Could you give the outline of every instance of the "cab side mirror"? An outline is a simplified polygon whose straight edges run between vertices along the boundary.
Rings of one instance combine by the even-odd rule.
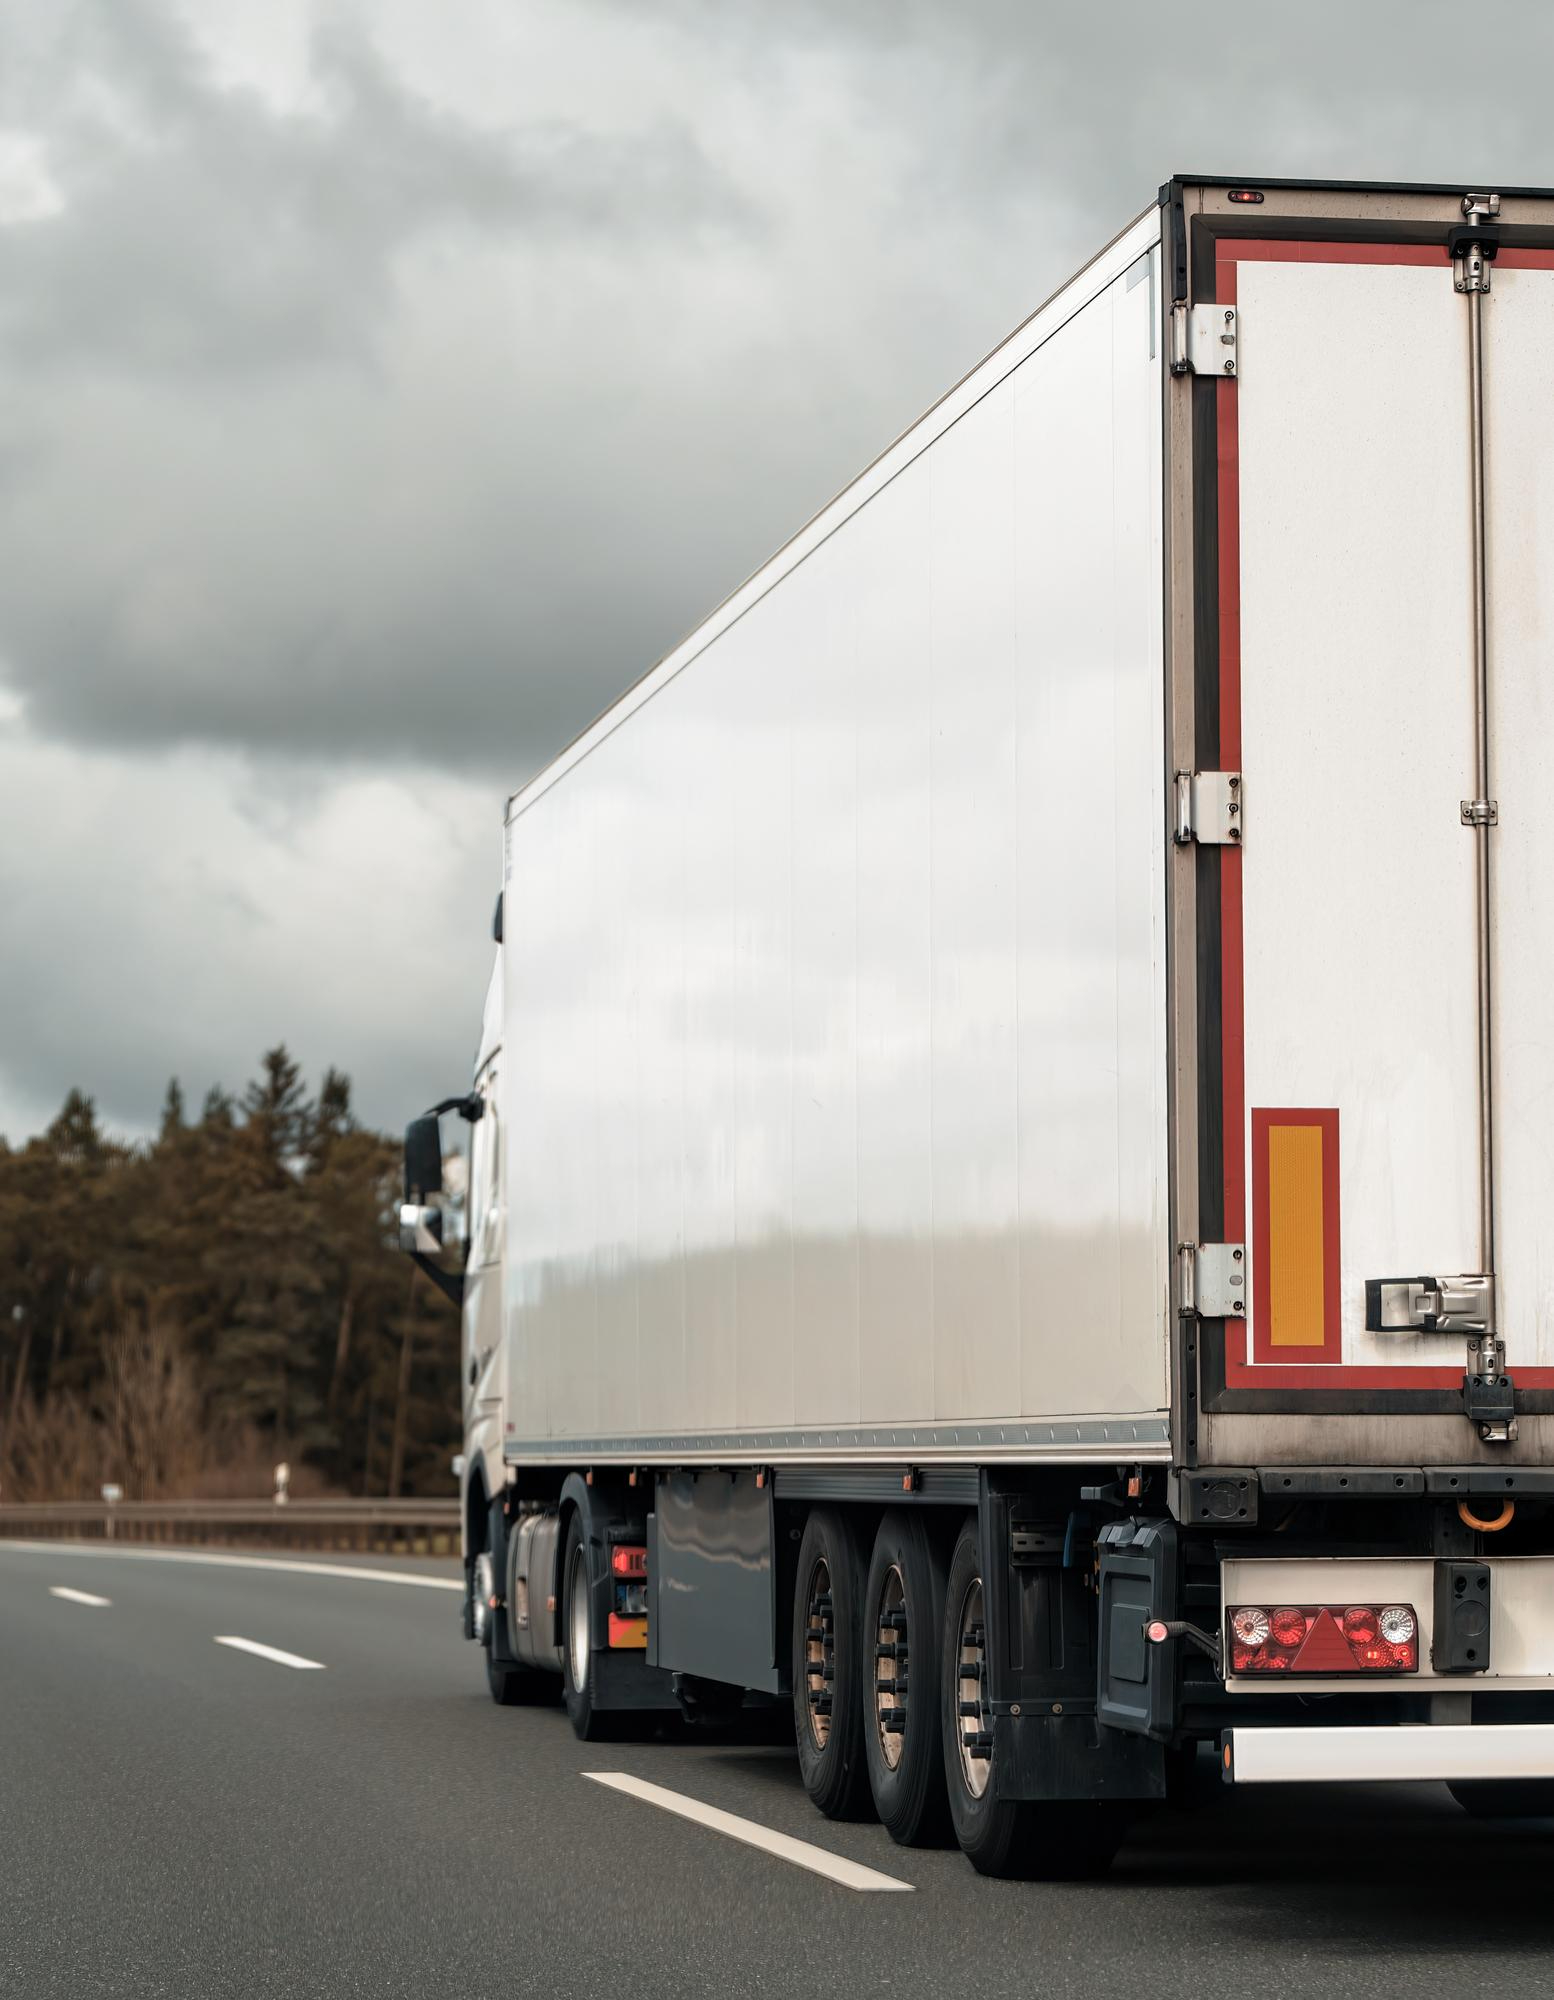
[[[405,1202],[399,1209],[399,1237],[401,1249],[413,1256],[435,1257],[443,1248],[443,1213],[440,1208]]]
[[[406,1126],[404,1148],[404,1195],[407,1204],[422,1204],[443,1190],[443,1167],[438,1117],[429,1114],[413,1120]]]

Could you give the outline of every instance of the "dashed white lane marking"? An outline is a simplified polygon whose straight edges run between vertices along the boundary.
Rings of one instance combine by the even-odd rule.
[[[49,1586],[50,1594],[58,1598],[86,1606],[105,1608],[111,1606],[111,1600],[105,1597],[63,1586]]]
[[[645,1801],[857,1891],[911,1891],[915,1886],[695,1799],[618,1771],[587,1771],[581,1774],[594,1782]]]
[[[294,1669],[307,1670],[324,1670],[325,1663],[314,1661],[243,1637],[229,1636],[215,1636],[215,1644],[248,1653]]]
[[[141,1561],[180,1562],[213,1566],[252,1568],[463,1592],[464,1584],[458,1579],[338,1564],[185,1551],[135,1549],[55,1542],[0,1541],[0,1555],[10,1551]]]

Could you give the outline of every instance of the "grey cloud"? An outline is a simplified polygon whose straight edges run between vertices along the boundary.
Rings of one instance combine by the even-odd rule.
[[[253,91],[221,84],[208,71],[191,36],[152,0],[103,0],[71,13],[74,62],[33,77],[32,112],[49,120],[52,157],[65,203],[59,215],[14,229],[7,242],[8,281],[0,298],[0,340],[14,365],[33,371],[82,366],[174,373],[187,392],[192,371],[248,371],[366,360],[392,316],[400,254],[434,231],[629,236],[638,229],[751,229],[755,217],[718,178],[688,130],[665,123],[644,133],[596,140],[557,120],[499,132],[462,122],[416,97],[357,28],[338,20],[313,39],[313,70],[323,103],[295,111],[278,110]]]
[[[0,659],[37,729],[76,741],[144,747],[195,741],[329,760],[422,759],[514,784],[659,654],[1142,202],[1173,165],[1439,175],[1444,145],[1497,147],[1508,177],[1537,177],[1538,93],[1504,93],[1466,125],[1459,93],[1427,51],[1444,8],[1345,10],[1319,3],[1291,22],[1243,22],[1225,47],[1160,37],[1151,9],[795,3],[791,8],[583,0],[526,14],[526,118],[464,117],[416,90],[355,14],[318,10],[308,97],[290,109],[215,76],[191,30],[152,0],[104,0],[70,11],[71,34],[28,27],[57,17],[14,2],[0,22],[38,52],[2,85],[8,115],[41,123],[66,206],[5,232],[0,351],[28,395],[0,411]],[[601,102],[561,106],[535,87],[561,21],[598,36]],[[621,88],[650,47],[640,90]]]
[[[285,1037],[315,1079],[329,1062],[352,1073],[362,1114],[390,1128],[467,1077],[491,953],[487,925],[500,862],[500,801],[449,779],[361,777],[322,789],[273,762],[257,775],[235,758],[183,752],[128,760],[35,741],[0,727],[0,783],[6,802],[8,839],[0,845],[0,897],[11,943],[0,959],[0,1130],[14,1141],[53,1115],[70,1084],[88,1089],[113,1127],[134,1132],[151,1127],[169,1074],[178,1073],[194,1103],[213,1082],[236,1090],[254,1072],[261,1049]]]
[[[1545,100],[1554,14],[1535,4],[1484,9],[1493,84],[1469,91],[1451,60],[1463,16],[1438,0],[1252,10],[1180,31],[1154,3],[1062,8],[1032,0],[532,0],[402,8],[372,0],[296,0],[311,37],[296,90],[242,81],[253,0],[0,0],[0,130],[34,138],[61,205],[0,230],[0,674],[27,718],[0,755],[11,821],[0,858],[6,937],[0,1127],[18,1131],[80,1079],[124,1122],[151,1120],[168,1069],[234,1082],[276,1033],[356,1072],[385,1122],[458,1080],[479,1007],[500,798],[645,667],[1137,209],[1171,170],[1549,181]],[[417,64],[441,32],[451,60]]]
[[[325,757],[407,757],[523,769],[596,708],[647,630],[669,630],[690,566],[665,590],[662,521],[645,523],[601,590],[600,553],[618,529],[617,458],[579,440],[575,374],[598,366],[600,354],[546,350],[569,318],[553,256],[595,261],[601,333],[621,304],[610,277],[647,238],[692,264],[760,239],[761,219],[667,108],[634,132],[590,133],[560,117],[493,132],[420,100],[355,27],[338,20],[312,44],[321,107],[289,112],[212,77],[187,32],[148,0],[117,0],[76,10],[74,44],[51,38],[6,110],[44,123],[65,206],[5,232],[0,353],[29,394],[0,413],[0,659],[35,728],[83,742],[146,745],[196,740]],[[623,423],[652,425],[650,385],[632,383]],[[29,19],[13,8],[5,27],[23,41]]]

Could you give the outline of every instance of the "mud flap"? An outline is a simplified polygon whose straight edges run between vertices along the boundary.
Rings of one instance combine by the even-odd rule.
[[[1102,1726],[1164,1742],[1172,1736],[1177,1716],[1178,1648],[1147,1643],[1144,1630],[1151,1618],[1174,1619],[1178,1614],[1178,1530],[1174,1521],[1156,1520],[1110,1522],[1098,1536],[1099,1637],[1097,1715]]]

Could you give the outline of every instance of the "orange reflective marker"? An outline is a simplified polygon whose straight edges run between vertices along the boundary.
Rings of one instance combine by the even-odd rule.
[[[1341,1359],[1341,1301],[1339,1251],[1339,1121],[1336,1109],[1255,1109],[1252,1114],[1253,1224],[1253,1359],[1260,1362],[1338,1363]]]

